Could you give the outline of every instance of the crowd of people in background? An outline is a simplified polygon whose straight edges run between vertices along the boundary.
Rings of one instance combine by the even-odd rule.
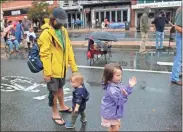
[[[83,23],[78,17],[76,20],[73,18],[71,24],[71,28],[73,29],[77,29],[75,28],[80,29]]]
[[[27,16],[24,16],[24,20],[17,20],[13,21],[5,19],[4,28],[4,32],[2,34],[3,37],[5,42],[9,47],[10,51],[10,54],[13,54],[14,52],[19,52],[19,47],[21,43],[25,48],[27,50],[31,48],[31,42],[30,38],[33,37],[35,40],[36,38],[36,34],[35,34],[33,29],[33,25],[30,20],[27,19]],[[13,47],[15,47],[15,50],[14,49]]]

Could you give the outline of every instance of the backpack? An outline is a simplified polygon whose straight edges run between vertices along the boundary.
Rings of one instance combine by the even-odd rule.
[[[29,51],[27,64],[29,68],[32,73],[37,73],[43,70],[43,65],[41,60],[40,57],[39,53],[40,51],[39,47],[36,41],[33,43],[33,45],[30,51]],[[49,28],[45,28],[42,32],[46,29],[47,29]]]

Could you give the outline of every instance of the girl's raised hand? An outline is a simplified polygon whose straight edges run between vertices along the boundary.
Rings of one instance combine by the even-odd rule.
[[[137,82],[136,77],[133,77],[129,79],[129,83],[130,87],[134,87],[135,86]]]

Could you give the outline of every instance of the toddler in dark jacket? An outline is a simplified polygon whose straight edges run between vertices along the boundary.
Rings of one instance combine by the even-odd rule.
[[[73,128],[75,127],[75,123],[77,119],[78,115],[81,115],[81,117],[80,121],[83,123],[87,122],[85,112],[86,107],[86,103],[89,99],[89,93],[85,87],[83,81],[83,77],[80,73],[76,73],[72,75],[70,80],[71,82],[72,87],[74,88],[73,93],[72,104],[72,108],[73,112],[72,113],[72,117],[71,122],[66,123],[65,126],[67,128]]]

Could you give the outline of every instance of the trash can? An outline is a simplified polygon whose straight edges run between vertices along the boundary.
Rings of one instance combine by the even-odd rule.
[[[125,22],[125,30],[129,30],[130,26],[129,22]]]

